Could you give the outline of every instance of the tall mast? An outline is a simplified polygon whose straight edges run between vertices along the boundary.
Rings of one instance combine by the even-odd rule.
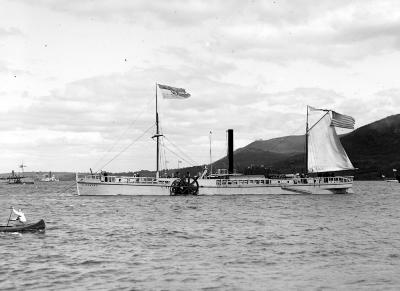
[[[306,125],[305,142],[305,152],[306,150],[305,159],[305,173],[308,174],[308,132],[309,128],[308,119],[309,115],[308,104],[307,106],[307,114]]]
[[[210,131],[209,134],[209,144],[210,152],[209,150],[210,162],[210,174],[212,174],[212,146],[211,148],[212,144],[211,142],[212,136],[212,131]]]
[[[159,127],[158,110],[158,106],[157,89],[157,82],[156,85],[156,122],[156,136],[155,134],[157,146],[156,147],[156,178],[159,178],[159,135],[160,137],[159,131]]]

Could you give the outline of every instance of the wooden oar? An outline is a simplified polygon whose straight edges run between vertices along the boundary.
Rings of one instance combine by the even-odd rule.
[[[6,228],[7,227],[8,227],[11,216],[13,211],[12,212],[12,207],[11,210],[10,214],[7,224]]]

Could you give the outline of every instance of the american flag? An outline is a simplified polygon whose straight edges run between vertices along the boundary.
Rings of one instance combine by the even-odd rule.
[[[353,117],[346,115],[341,114],[334,111],[332,111],[332,120],[331,125],[337,127],[350,129],[354,129],[355,124],[355,120]]]

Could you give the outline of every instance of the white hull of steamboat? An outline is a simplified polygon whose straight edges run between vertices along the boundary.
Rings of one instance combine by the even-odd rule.
[[[311,178],[275,179],[197,179],[198,187],[194,195],[287,195],[300,194],[304,195],[311,194],[346,194],[353,193],[352,187],[353,177],[347,177]],[[171,185],[176,179],[172,178],[158,179],[154,178],[116,177],[108,177],[106,182],[103,178],[92,176],[87,176],[81,177],[77,175],[77,187],[78,195],[85,196],[93,196],[97,195],[104,196],[127,195],[132,196],[173,196],[178,195],[171,190]]]

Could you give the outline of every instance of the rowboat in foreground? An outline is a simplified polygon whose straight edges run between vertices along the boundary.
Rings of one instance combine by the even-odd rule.
[[[0,226],[0,232],[29,232],[44,231],[45,229],[45,223],[43,219],[36,223],[25,224],[17,225],[4,226]]]

